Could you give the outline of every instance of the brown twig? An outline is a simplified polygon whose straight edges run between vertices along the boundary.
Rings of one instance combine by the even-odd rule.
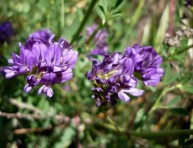
[[[55,126],[51,126],[44,128],[39,128],[41,127],[35,128],[23,128],[14,130],[13,133],[16,135],[20,135],[30,133],[41,133],[46,131],[50,131],[56,128],[59,128],[64,129],[66,126],[66,124],[62,124]]]
[[[15,113],[11,113],[1,112],[0,110],[0,115],[1,117],[12,118],[27,119],[27,120],[36,119],[41,119],[40,115],[36,114],[27,114]]]
[[[26,109],[34,112],[35,113],[41,113],[42,111],[41,110],[37,108],[32,105],[26,104],[22,102],[20,102],[14,99],[10,99],[9,102],[13,105],[17,106],[19,108]]]

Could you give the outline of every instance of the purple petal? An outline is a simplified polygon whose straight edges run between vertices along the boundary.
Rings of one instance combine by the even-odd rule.
[[[24,88],[25,92],[28,93],[31,91],[32,87],[32,85],[31,87],[28,83]]]
[[[122,92],[132,94],[130,95],[137,96],[141,96],[144,92],[144,91],[137,88],[131,88],[127,89],[121,89]]]
[[[38,61],[43,62],[46,57],[46,54],[48,50],[48,48],[45,44],[41,43],[35,43],[32,47],[32,52],[34,56],[34,57],[37,61],[36,62]]]
[[[46,60],[48,65],[54,64],[58,65],[60,63],[61,57],[61,49],[59,45],[55,44],[54,44],[50,46],[46,54],[45,55]]]
[[[59,75],[57,77],[54,82],[55,83],[62,83],[72,78],[73,76],[72,69],[68,68],[67,70],[63,72]]]
[[[39,30],[35,32],[34,32],[28,36],[30,37],[28,38],[33,38],[31,37],[36,38],[40,38],[45,40],[49,40],[51,36],[52,37],[53,36],[52,32],[48,29],[43,29]]]
[[[122,90],[118,92],[118,96],[122,101],[127,102],[131,99],[130,98],[128,95],[126,95]]]
[[[153,79],[143,80],[143,83],[148,86],[154,86],[158,84],[160,82],[160,78],[156,79]]]
[[[42,93],[48,96],[48,97],[52,97],[53,96],[53,92],[52,88],[48,85],[47,87],[47,85],[43,85],[43,86],[39,88],[38,94],[41,94]]]
[[[16,74],[13,72],[8,72],[10,73],[6,73],[5,76],[7,78],[11,78],[15,76]]]
[[[69,50],[65,49],[63,52],[62,61],[65,65],[66,64],[71,68],[73,68],[77,60],[78,56],[78,52],[77,51]]]
[[[41,83],[47,83],[54,84],[55,80],[56,78],[57,80],[57,75],[54,73],[47,73],[43,74],[43,75],[41,79]]]
[[[12,54],[12,58],[14,63],[20,63],[20,58],[17,54],[13,53]]]

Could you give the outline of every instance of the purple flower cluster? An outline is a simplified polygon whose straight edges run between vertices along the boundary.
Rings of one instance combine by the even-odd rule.
[[[10,37],[14,34],[14,29],[13,31],[12,24],[9,22],[5,22],[1,24],[0,25],[0,43],[4,43],[5,41],[9,41]]]
[[[69,43],[64,39],[60,38],[58,42],[53,41],[54,35],[51,31],[47,29],[43,29],[38,31],[31,34],[24,45],[19,42],[20,51],[19,55],[12,53],[12,59],[8,60],[10,66],[5,67],[3,70],[6,78],[10,78],[16,76],[23,75],[27,75],[26,79],[27,85],[23,89],[28,93],[34,86],[38,85],[42,85],[37,93],[43,93],[50,97],[54,96],[53,95],[53,91],[51,85],[62,83],[72,78],[73,75],[72,70],[76,62],[78,54],[77,52],[73,50]]]
[[[140,90],[136,88],[137,82],[137,78],[135,78],[133,74],[134,72],[134,64],[132,59],[124,56],[120,53],[114,53],[116,54],[111,54],[105,55],[103,61],[93,60],[93,62],[92,71],[88,72],[87,73],[86,75],[89,80],[92,80],[94,87],[93,89],[92,89],[94,93],[94,97],[97,101],[96,105],[99,106],[108,102],[111,104],[115,104],[117,100],[118,96],[121,100],[125,101],[129,101],[130,97],[126,93],[133,95],[134,96],[139,96],[143,94],[143,90]]]
[[[94,40],[95,44],[95,48],[94,49],[90,51],[89,56],[96,55],[105,55],[107,53],[108,49],[107,43],[106,39],[108,35],[107,31],[104,29],[99,29],[96,33],[93,40]],[[95,31],[97,30],[98,26],[99,25],[94,24],[94,25],[87,27],[87,34],[88,38],[92,36]]]
[[[137,44],[136,44],[132,46],[134,47],[126,47],[124,55],[126,56],[133,59],[134,63],[135,72],[139,73],[141,75],[141,79],[145,85],[152,86],[153,86],[157,85],[160,81],[160,80],[164,73],[164,71],[160,66],[162,62],[162,58],[160,57],[152,46],[141,46]]]
[[[136,88],[138,81],[134,74],[137,73],[141,74],[141,79],[145,85],[149,85],[153,86],[159,83],[160,79],[163,75],[164,71],[160,66],[162,62],[162,59],[151,46],[140,46],[136,44],[132,47],[127,47],[123,55],[122,53],[107,54],[105,55],[103,61],[93,60],[92,70],[86,74],[87,78],[92,81],[94,87],[92,90],[94,94],[93,96],[96,101],[97,106],[103,105],[107,103],[114,104],[116,103],[118,98],[126,102],[130,100],[130,98],[127,94],[134,96],[141,96],[145,91]]]

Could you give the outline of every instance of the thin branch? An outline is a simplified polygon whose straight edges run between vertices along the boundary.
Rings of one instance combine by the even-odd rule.
[[[39,128],[41,127],[35,128],[23,128],[14,130],[13,133],[16,135],[20,135],[30,133],[41,133],[47,131],[51,131],[56,128],[59,128],[64,129],[66,126],[66,124],[62,124],[55,126],[51,126],[44,128]]]
[[[36,119],[41,120],[51,118],[53,118],[57,121],[61,123],[68,123],[70,120],[70,118],[66,116],[62,115],[53,115],[47,114],[43,115],[39,114],[27,114],[15,113],[11,113],[1,112],[0,110],[0,117],[13,118],[23,119],[30,120]]]
[[[73,44],[75,40],[79,37],[79,35],[84,27],[86,23],[86,22],[88,19],[93,9],[95,5],[98,0],[92,0],[89,6],[83,19],[78,29],[74,35],[71,41],[71,44]]]
[[[32,105],[26,104],[22,102],[20,102],[14,99],[10,99],[9,102],[13,105],[17,106],[18,108],[25,109],[32,111],[33,111],[33,112],[38,114],[42,112],[41,110],[37,108]]]
[[[8,113],[0,111],[0,117],[13,118],[25,119],[29,120],[36,119],[41,119],[41,116],[37,114],[28,114],[14,113]]]

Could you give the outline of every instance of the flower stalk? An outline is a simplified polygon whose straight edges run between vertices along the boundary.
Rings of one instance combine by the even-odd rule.
[[[79,35],[84,27],[93,9],[97,1],[98,0],[92,0],[89,6],[83,19],[77,31],[74,35],[70,43],[73,44],[79,36]]]

